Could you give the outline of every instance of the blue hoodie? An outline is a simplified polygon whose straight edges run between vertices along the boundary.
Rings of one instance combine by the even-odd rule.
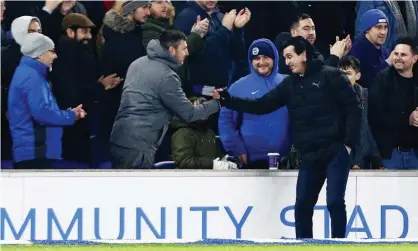
[[[23,56],[12,80],[9,90],[8,103],[9,121],[11,133],[13,141],[13,158],[14,162],[38,159],[61,159],[61,148],[62,126],[71,125],[76,121],[75,112],[66,110],[60,110],[50,89],[46,76],[49,68],[44,64],[30,57]]]
[[[246,153],[249,162],[266,159],[269,152],[279,152],[282,156],[287,154],[290,148],[290,133],[288,111],[286,106],[276,111],[265,115],[244,114],[225,108],[221,109],[219,120],[219,132],[221,140],[227,152],[237,157]],[[259,75],[252,66],[251,57],[251,50],[248,51],[248,62],[251,70],[250,74],[240,79],[233,84],[228,91],[233,96],[244,98],[255,99],[260,98],[280,84],[286,76],[278,73],[278,61],[279,57],[276,47],[270,40],[264,39],[260,39],[253,42],[253,44],[262,41],[268,42],[274,52],[275,58],[272,74],[266,77]]]

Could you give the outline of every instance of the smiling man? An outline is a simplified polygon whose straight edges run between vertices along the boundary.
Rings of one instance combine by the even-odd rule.
[[[246,113],[242,113],[225,108],[222,108],[219,119],[219,133],[223,145],[230,155],[237,157],[245,169],[268,169],[268,153],[279,152],[282,156],[287,154],[290,148],[289,124],[288,109],[284,107],[269,114],[261,116],[256,116]],[[261,97],[282,83],[283,79],[287,76],[278,73],[278,61],[279,61],[277,49],[271,41],[266,39],[260,39],[253,42],[248,51],[248,62],[251,70],[250,74],[232,84],[228,92],[237,97],[255,99]]]
[[[375,82],[370,91],[370,97],[369,101],[370,107],[369,111],[371,128],[374,135],[382,157],[385,168],[390,169],[418,169],[418,78],[417,73],[412,70],[418,59],[418,48],[412,38],[402,37],[398,40],[392,55],[393,66],[381,71],[376,77]]]
[[[389,59],[389,53],[383,46],[387,38],[389,21],[385,14],[381,11],[377,9],[371,9],[362,16],[360,28],[361,32],[354,42],[353,47],[349,54],[358,58],[361,64],[361,70],[362,76],[359,82],[362,86],[367,88],[370,87],[373,82],[374,78],[379,71],[389,66],[391,63]]]
[[[213,97],[220,100],[221,104],[232,110],[259,115],[271,113],[282,107],[287,106],[292,127],[292,139],[295,147],[302,154],[302,165],[299,171],[296,192],[295,216],[296,238],[313,238],[312,220],[313,210],[325,180],[327,180],[327,205],[331,218],[332,238],[345,238],[347,220],[344,197],[350,168],[350,154],[359,136],[361,121],[361,110],[359,101],[347,78],[343,72],[335,68],[322,65],[323,61],[313,58],[314,49],[306,39],[296,36],[283,44],[283,54],[286,59],[286,64],[291,68],[293,75],[284,79],[282,83],[260,98],[244,99],[231,96],[226,90],[219,90],[214,93]]]

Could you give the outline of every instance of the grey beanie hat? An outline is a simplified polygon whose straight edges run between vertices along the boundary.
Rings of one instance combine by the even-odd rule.
[[[54,42],[48,37],[42,34],[38,33],[31,33],[26,36],[26,37],[21,47],[21,51],[24,56],[28,56],[34,58],[36,58],[40,56],[46,52],[50,50],[53,50],[55,46]]]
[[[126,16],[133,12],[138,8],[146,6],[150,7],[151,5],[151,1],[127,1],[122,4],[122,15],[125,16]]]

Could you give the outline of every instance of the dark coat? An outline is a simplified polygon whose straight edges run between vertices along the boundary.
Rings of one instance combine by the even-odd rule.
[[[352,48],[349,54],[359,59],[361,66],[361,72],[362,76],[359,82],[361,86],[366,88],[370,88],[377,73],[383,69],[389,66],[385,60],[389,57],[389,52],[383,47],[377,48],[363,35],[355,40],[353,44]]]
[[[70,107],[75,107],[80,104],[83,104],[86,109],[95,101],[97,101],[100,94],[104,89],[102,85],[98,82],[100,75],[100,68],[95,55],[91,47],[81,44],[66,36],[62,36],[56,47],[57,58],[52,67],[51,80],[54,94],[57,99],[57,103],[61,109],[66,109]]]
[[[226,103],[226,107],[241,112],[257,114],[267,114],[287,105],[292,129],[292,137],[295,147],[301,152],[303,161],[311,162],[319,160],[324,161],[328,161],[345,145],[354,150],[355,145],[359,136],[361,123],[361,111],[359,101],[345,74],[337,69],[332,67],[324,66],[320,60],[308,61],[308,67],[304,77],[297,75],[293,75],[285,78],[281,84],[261,98],[253,100],[234,98],[229,102]]]
[[[125,17],[122,17],[117,11],[109,11],[105,16],[103,23],[103,34],[105,41],[102,59],[103,68],[105,76],[116,73],[118,77],[125,79],[128,69],[132,62],[147,54],[142,44],[142,30],[141,26]],[[101,108],[103,112],[101,123],[103,127],[103,137],[109,138],[112,128],[121,100],[121,96],[124,80],[122,80],[121,84],[115,88],[106,92],[103,98],[103,105]]]
[[[218,157],[221,158],[225,155],[216,143],[216,135],[212,130],[198,123],[188,123],[178,120],[174,120],[171,125],[175,131],[172,137],[171,145],[173,158],[178,168],[183,169],[213,169],[213,160]]]
[[[415,148],[418,148],[418,128],[409,125],[409,117],[418,105],[418,75],[414,73],[415,82],[413,104],[405,104],[411,109],[404,113],[404,96],[397,80],[397,72],[393,67],[389,67],[381,72],[376,76],[375,82],[369,90],[369,116],[370,126],[380,152],[383,159],[390,159],[392,155],[392,149],[397,147],[396,142],[399,133],[402,132],[408,131],[412,143],[416,141]]]
[[[98,82],[100,75],[100,70],[93,48],[79,43],[72,39],[70,39],[66,36],[62,36],[56,48],[57,58],[52,67],[51,78],[53,92],[61,109],[73,108],[81,104],[88,114],[86,118],[76,123],[73,127],[64,128],[63,145],[63,155],[64,159],[88,162],[90,158],[89,139],[94,138],[97,133],[98,128],[93,128],[92,126],[98,114],[98,107],[102,106],[97,102],[104,91],[103,85]]]
[[[360,137],[357,143],[355,148],[356,150],[353,156],[353,165],[357,165],[363,169],[363,161],[365,157],[370,157],[374,156],[378,158],[379,152],[377,146],[370,129],[368,119],[368,89],[356,84],[354,87],[356,93],[359,97],[362,111],[362,121],[361,126]]]

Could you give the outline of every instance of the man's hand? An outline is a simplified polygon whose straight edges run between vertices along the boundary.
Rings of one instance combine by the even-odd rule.
[[[76,120],[83,119],[87,116],[87,114],[82,108],[83,105],[81,104],[75,108],[70,108],[71,110],[75,112],[76,118]]]
[[[346,47],[344,52],[344,56],[345,56],[349,53],[352,48],[352,41],[349,34],[348,34],[346,38],[344,39],[346,43]]]
[[[231,31],[234,25],[234,24],[236,17],[237,14],[235,9],[232,10],[224,15],[224,17],[222,21],[222,25],[226,28]]]
[[[214,91],[212,96],[214,100],[219,100],[219,101],[221,105],[225,105],[231,101],[231,95],[224,89],[218,89]]]
[[[245,8],[240,11],[236,17],[234,22],[234,26],[237,28],[241,28],[245,26],[250,20],[251,18],[251,13],[248,8]]]
[[[338,35],[336,38],[336,43],[332,46],[331,46],[330,50],[330,54],[333,55],[334,55],[340,58],[345,55],[343,54],[346,52],[347,42],[345,39],[340,41]]]
[[[59,5],[62,1],[63,0],[46,0],[45,3],[45,7],[52,13]]]
[[[60,10],[62,15],[67,15],[70,10],[76,5],[76,1],[74,0],[66,0],[62,1],[61,9]]]
[[[393,63],[394,49],[389,56],[385,61],[387,62],[390,67],[391,65],[392,67]]]
[[[247,158],[247,154],[243,154],[239,156],[238,159],[241,164],[248,164]]]
[[[350,155],[351,153],[352,148],[351,150],[351,148],[345,145],[344,145],[346,149],[348,154]]]
[[[354,165],[353,165],[352,169],[360,169],[360,167],[356,164]]]
[[[113,89],[114,88],[120,84],[121,80],[119,77],[115,77],[118,75],[115,73],[110,75],[109,75],[105,77],[103,76],[100,77],[98,81],[104,86],[105,90]]]
[[[208,31],[209,25],[209,21],[206,17],[204,20],[200,20],[200,16],[198,16],[196,20],[196,22],[193,26],[191,31],[196,33],[200,35],[202,39],[204,37],[205,37]]]
[[[416,127],[418,127],[418,108],[417,106],[416,110],[411,113],[409,117],[409,125]]]

